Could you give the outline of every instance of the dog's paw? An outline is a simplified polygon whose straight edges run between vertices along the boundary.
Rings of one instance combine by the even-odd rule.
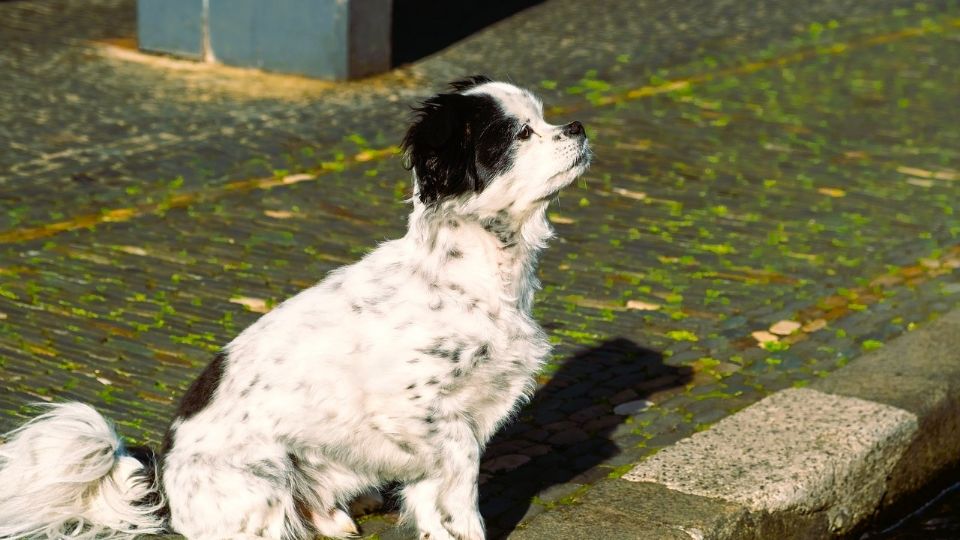
[[[454,516],[450,516],[444,520],[444,525],[446,529],[455,540],[485,540],[485,531],[482,519],[478,514],[470,512],[463,512]]]
[[[425,531],[423,530],[419,531],[419,540],[457,540],[452,536],[444,529],[439,529],[437,530]]]
[[[325,513],[317,512],[312,512],[311,521],[316,529],[321,535],[334,538],[351,538],[359,535],[359,531],[353,519],[344,511],[338,508],[335,508]]]
[[[383,497],[378,490],[372,488],[357,496],[349,505],[350,513],[353,516],[360,516],[374,512],[382,508],[384,503]]]

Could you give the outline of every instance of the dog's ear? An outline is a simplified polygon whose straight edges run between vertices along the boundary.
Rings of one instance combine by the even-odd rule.
[[[415,108],[415,117],[402,142],[402,148],[406,157],[408,168],[413,169],[416,177],[419,199],[427,205],[444,198],[482,189],[476,169],[476,152],[474,124],[480,97],[450,93],[434,96]]]

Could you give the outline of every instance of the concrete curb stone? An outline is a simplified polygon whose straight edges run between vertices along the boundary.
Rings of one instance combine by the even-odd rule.
[[[712,428],[665,448],[622,478],[601,482],[575,503],[542,513],[509,537],[522,540],[557,538],[689,539],[816,538],[849,536],[876,514],[902,502],[960,461],[960,308],[861,357],[804,390],[787,388],[725,419]],[[754,454],[765,450],[755,441],[756,433],[780,429],[780,436],[766,439],[772,456],[786,451],[796,432],[821,427],[813,439],[823,445],[815,456],[802,441],[795,444],[794,469],[785,474],[782,462]],[[757,487],[757,471],[745,471],[741,478],[719,475],[715,466],[727,455],[743,455],[746,448],[758,461],[768,460],[769,486]],[[750,497],[819,483],[830,489],[807,492],[803,504],[759,504]],[[804,417],[803,402],[833,404],[836,415]],[[850,454],[830,439],[843,431],[857,440],[846,440],[863,451]],[[783,416],[769,416],[771,404],[778,407]],[[875,431],[875,424],[888,427]]]
[[[798,512],[825,511],[833,532],[845,532],[870,515],[885,491],[885,479],[901,457],[917,426],[916,416],[901,409],[854,398],[828,394],[805,388],[792,388],[775,393],[741,412],[722,420],[710,429],[685,439],[644,461],[622,478],[629,481],[658,483],[682,492],[723,499],[743,505],[753,512]]]

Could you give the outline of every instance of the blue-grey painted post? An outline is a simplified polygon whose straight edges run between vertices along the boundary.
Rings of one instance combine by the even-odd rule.
[[[390,68],[390,29],[392,0],[138,0],[138,31],[141,49],[239,66],[332,79],[356,78],[384,71]]]
[[[137,0],[137,28],[139,48],[146,51],[159,52],[200,60],[204,59],[204,33],[203,8],[204,0]]]

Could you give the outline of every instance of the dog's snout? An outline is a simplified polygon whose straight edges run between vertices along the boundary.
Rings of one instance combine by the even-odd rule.
[[[568,136],[573,137],[581,137],[585,136],[585,131],[583,125],[578,121],[574,121],[564,126],[563,132]]]

